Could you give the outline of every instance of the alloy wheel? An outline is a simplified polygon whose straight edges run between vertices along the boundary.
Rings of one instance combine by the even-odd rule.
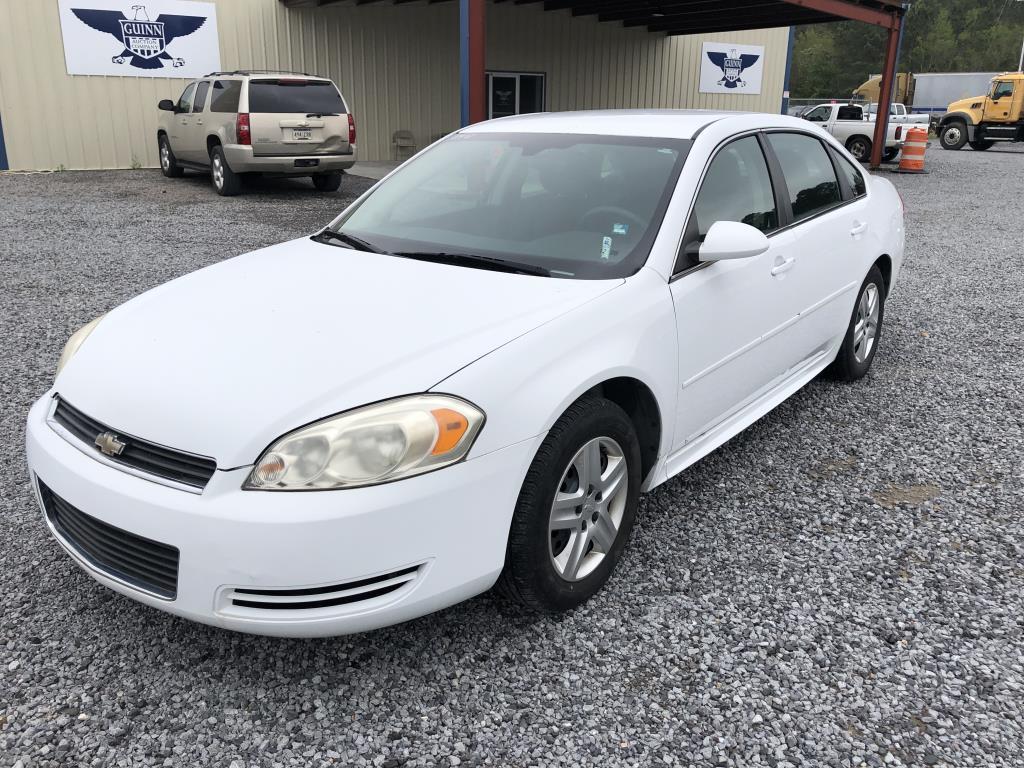
[[[160,157],[161,167],[166,171],[170,169],[170,150],[165,140],[160,146]]]
[[[627,499],[628,483],[627,460],[619,443],[609,437],[598,437],[589,441],[578,451],[564,471],[552,505],[549,520],[549,545],[551,562],[559,576],[568,581],[580,581],[593,572],[611,551],[619,534]]]
[[[853,340],[854,357],[858,363],[862,364],[866,362],[874,346],[877,335],[880,310],[880,298],[877,286],[873,283],[869,283],[863,292],[858,303]]]
[[[222,189],[224,182],[224,172],[223,163],[219,155],[214,155],[212,163],[212,170],[213,182],[217,189]]]

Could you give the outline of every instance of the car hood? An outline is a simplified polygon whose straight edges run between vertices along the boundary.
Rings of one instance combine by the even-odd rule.
[[[436,264],[350,250],[303,239],[267,248],[216,264],[160,286],[115,309],[102,320],[57,378],[55,390],[76,408],[122,433],[216,459],[221,470],[251,464],[274,439],[311,421],[375,401],[426,390],[496,348],[620,285],[623,281],[563,280]]]

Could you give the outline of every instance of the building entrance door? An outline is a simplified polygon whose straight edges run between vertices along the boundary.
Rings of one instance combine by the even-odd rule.
[[[541,73],[497,72],[487,72],[488,100],[488,120],[518,114],[524,114],[545,111],[545,75]]]

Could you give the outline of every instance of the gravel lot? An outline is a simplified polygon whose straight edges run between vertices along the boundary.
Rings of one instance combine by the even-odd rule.
[[[892,176],[908,204],[909,253],[903,279],[887,308],[885,336],[870,378],[854,386],[817,381],[757,425],[642,501],[638,525],[618,578],[588,606],[562,619],[526,617],[489,596],[404,625],[360,636],[310,642],[257,638],[204,627],[154,611],[102,588],[78,570],[44,532],[25,475],[22,424],[31,401],[48,387],[61,347],[71,330],[140,291],[214,261],[312,231],[368,183],[349,176],[338,195],[317,196],[307,182],[268,183],[243,198],[217,199],[204,179],[164,180],[154,171],[0,176],[0,275],[3,281],[2,433],[8,459],[0,467],[0,609],[0,766],[552,765],[897,765],[1024,765],[1024,416],[1024,266],[1022,256],[1024,150],[942,152],[932,145],[927,176]]]

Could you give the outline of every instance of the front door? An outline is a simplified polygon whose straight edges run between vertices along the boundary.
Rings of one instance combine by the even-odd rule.
[[[1015,87],[1015,82],[1011,80],[1002,81],[998,80],[993,83],[992,88],[985,101],[983,121],[994,123],[1004,123],[1014,121],[1019,113],[1021,97],[1024,87],[1019,84]]]
[[[175,155],[184,160],[188,160],[187,151],[189,136],[189,132],[192,122],[191,112],[193,99],[197,83],[191,83],[185,89],[179,98],[175,106],[173,117],[169,123],[168,130],[171,148]]]
[[[545,93],[545,75],[541,73],[489,72],[487,76],[488,98],[488,119],[539,112],[544,111]]]
[[[678,452],[773,387],[802,355],[791,336],[792,320],[796,313],[789,274],[797,255],[792,232],[779,231],[780,218],[766,161],[757,136],[749,135],[732,141],[717,152],[701,183],[684,239],[691,254],[716,221],[735,221],[749,224],[769,234],[770,249],[759,257],[704,263],[685,255],[670,286],[678,323],[680,392],[675,431],[675,448]]]
[[[206,145],[206,120],[205,107],[210,84],[208,80],[198,83],[193,97],[191,114],[187,116],[189,120],[189,124],[183,128],[183,140],[181,144],[181,150],[176,152],[181,159],[196,163],[208,164],[210,160]]]

